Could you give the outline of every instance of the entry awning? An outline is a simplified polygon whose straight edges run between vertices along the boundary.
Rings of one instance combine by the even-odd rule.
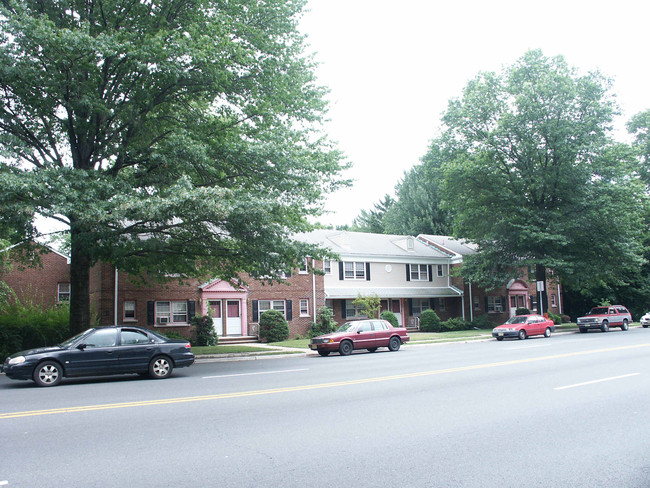
[[[449,287],[405,287],[359,288],[344,287],[326,288],[325,293],[327,299],[356,299],[359,295],[366,296],[376,294],[382,299],[415,298],[426,298],[455,297],[462,296],[463,292],[459,289],[450,285]]]

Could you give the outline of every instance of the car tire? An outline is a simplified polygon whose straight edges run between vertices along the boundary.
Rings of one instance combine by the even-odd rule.
[[[496,337],[497,341],[503,341],[504,337]]]
[[[330,353],[330,351],[322,350],[318,350],[318,354],[321,356],[325,357],[329,355]]]
[[[377,348],[375,347],[371,348],[366,349],[371,353],[373,353],[377,351]]]
[[[629,324],[627,319],[626,318],[623,322],[623,325],[621,327],[622,331],[625,331],[629,330]]]
[[[609,324],[607,320],[604,320],[601,325],[601,331],[604,332],[608,332],[609,330]]]
[[[527,338],[527,334],[525,330],[523,329],[521,329],[518,334],[518,339],[520,340],[524,340]]]
[[[149,377],[153,379],[164,379],[168,377],[172,374],[173,368],[173,363],[168,357],[164,356],[157,356],[150,362],[149,367]]]
[[[339,354],[343,356],[347,356],[351,354],[354,348],[353,344],[350,340],[346,340],[342,342],[341,343],[339,347]]]
[[[547,327],[544,333],[544,337],[548,338],[551,337],[551,329]]]
[[[585,333],[587,332],[587,328],[579,328],[580,333]]]
[[[38,364],[33,373],[33,380],[37,386],[46,387],[56,386],[60,383],[63,376],[63,370],[60,364],[55,361],[47,360]]]
[[[647,324],[642,324],[643,329],[644,328],[648,328],[649,325]]]
[[[401,343],[401,339],[395,336],[390,339],[388,346],[389,351],[397,351],[400,349]]]

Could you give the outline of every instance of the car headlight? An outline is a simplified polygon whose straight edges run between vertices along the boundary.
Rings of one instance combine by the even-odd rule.
[[[17,356],[19,357],[11,358],[8,362],[9,365],[14,365],[24,363],[26,359],[25,358],[24,356]]]

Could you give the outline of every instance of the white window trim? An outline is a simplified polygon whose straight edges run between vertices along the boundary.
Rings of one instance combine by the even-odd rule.
[[[300,317],[308,317],[310,316],[309,309],[309,299],[300,299],[299,303],[300,307]]]
[[[188,315],[187,300],[160,300],[155,302],[154,314],[155,318],[155,326],[183,326],[188,325],[189,321]],[[178,310],[174,311],[174,304],[183,304],[185,308],[185,314],[184,312],[185,319],[182,321],[176,321],[174,316],[179,315]],[[163,303],[169,304],[169,313],[162,314],[159,310],[159,306]]]
[[[429,266],[425,264],[412,264],[409,266],[410,270],[410,277],[411,281],[429,281]],[[421,270],[424,269],[424,272]]]
[[[303,266],[299,266],[298,271],[299,274],[309,274],[308,262],[308,258],[304,258],[302,265]]]
[[[354,303],[354,300],[345,300],[346,310],[346,318],[367,318],[365,311],[362,306]],[[349,313],[350,309],[354,311],[354,315]]]
[[[439,264],[438,266],[437,264],[437,276],[440,277],[444,277],[444,266]]]
[[[330,260],[324,260],[323,263],[323,270],[326,275],[328,275],[332,274],[332,261]]]
[[[137,304],[135,300],[125,300],[123,304],[123,318],[124,322],[137,322],[137,317],[136,313],[137,309]],[[127,304],[133,304],[133,310],[132,308],[133,316],[134,317],[127,317],[126,312],[127,314]]]
[[[343,274],[344,280],[366,280],[366,263],[362,262],[344,261],[343,264],[344,272]],[[347,265],[352,265],[352,277],[348,277],[348,272]],[[359,271],[361,271],[361,276],[359,275]]]
[[[286,300],[258,300],[258,313],[256,319],[257,323],[259,323],[259,320],[262,313],[269,310],[274,310],[281,311],[284,317],[286,318]],[[268,303],[268,308],[262,308],[262,303]]]
[[[488,296],[487,298],[488,304],[488,308],[487,313],[504,313],[504,305],[502,302],[502,296]]]
[[[70,283],[58,283],[57,288],[57,300],[59,303],[68,302],[70,301],[71,291],[71,287]],[[67,291],[64,289],[67,288]]]

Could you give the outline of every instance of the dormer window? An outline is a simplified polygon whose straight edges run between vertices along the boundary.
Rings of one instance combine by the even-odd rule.
[[[409,251],[413,251],[414,249],[414,238],[412,237],[408,237],[407,240],[407,250]]]

